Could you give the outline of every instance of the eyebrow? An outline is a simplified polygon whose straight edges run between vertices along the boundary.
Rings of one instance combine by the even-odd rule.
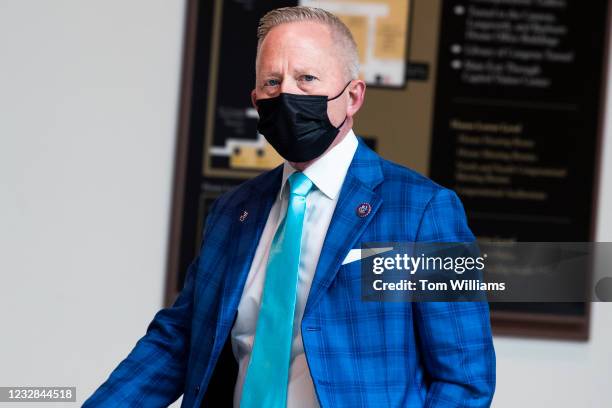
[[[297,68],[293,70],[293,74],[296,75],[313,75],[317,76],[321,75],[321,71],[316,68],[312,67],[313,68]],[[263,77],[281,77],[282,75],[279,71],[265,72],[265,71],[261,73],[262,78]]]

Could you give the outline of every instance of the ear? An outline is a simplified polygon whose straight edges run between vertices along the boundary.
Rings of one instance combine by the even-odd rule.
[[[348,91],[349,93],[349,98],[347,110],[347,117],[353,117],[357,113],[363,104],[365,96],[366,85],[364,81],[360,79],[356,79],[349,87]]]
[[[251,93],[251,101],[253,106],[257,111],[257,106],[256,102],[257,98],[256,95],[256,91],[254,88]]]

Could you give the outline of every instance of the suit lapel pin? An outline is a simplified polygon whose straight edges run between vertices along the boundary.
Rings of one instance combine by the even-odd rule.
[[[248,211],[244,210],[243,210],[239,218],[240,222],[244,222],[248,215]]]
[[[371,205],[368,203],[362,203],[356,208],[356,212],[359,217],[366,217],[371,211]]]

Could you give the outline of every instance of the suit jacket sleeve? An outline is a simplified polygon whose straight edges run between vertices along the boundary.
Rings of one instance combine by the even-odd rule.
[[[83,408],[128,406],[133,407],[166,407],[177,399],[183,392],[190,345],[194,281],[198,270],[199,256],[193,260],[188,269],[183,289],[171,307],[160,310],[149,324],[145,334],[136,344],[130,353],[115,369],[106,380],[83,405]],[[215,205],[213,205],[204,230],[203,243],[210,229]]]
[[[490,407],[495,387],[495,356],[490,325],[488,302],[422,302],[413,304],[415,324],[420,344],[421,355],[430,380],[430,385],[427,395],[425,407]],[[441,188],[433,197],[428,204],[422,218],[417,235],[417,241],[438,242],[471,242],[475,239],[467,224],[462,204],[454,192]]]

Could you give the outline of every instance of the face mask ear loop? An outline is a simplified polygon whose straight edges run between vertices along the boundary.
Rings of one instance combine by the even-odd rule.
[[[340,93],[336,96],[327,100],[330,101],[336,99],[342,95],[348,86],[352,81],[351,79],[345,86]],[[337,127],[335,128],[338,130],[343,126],[346,121],[348,117],[349,116],[345,116],[345,117],[341,124]]]
[[[348,115],[347,115],[342,122],[338,127],[335,128],[338,130],[340,130],[346,121],[348,117]]]
[[[352,81],[351,79],[345,86],[340,93],[336,96],[330,99],[327,100],[330,101],[331,101],[336,99],[342,95],[348,86]]]

